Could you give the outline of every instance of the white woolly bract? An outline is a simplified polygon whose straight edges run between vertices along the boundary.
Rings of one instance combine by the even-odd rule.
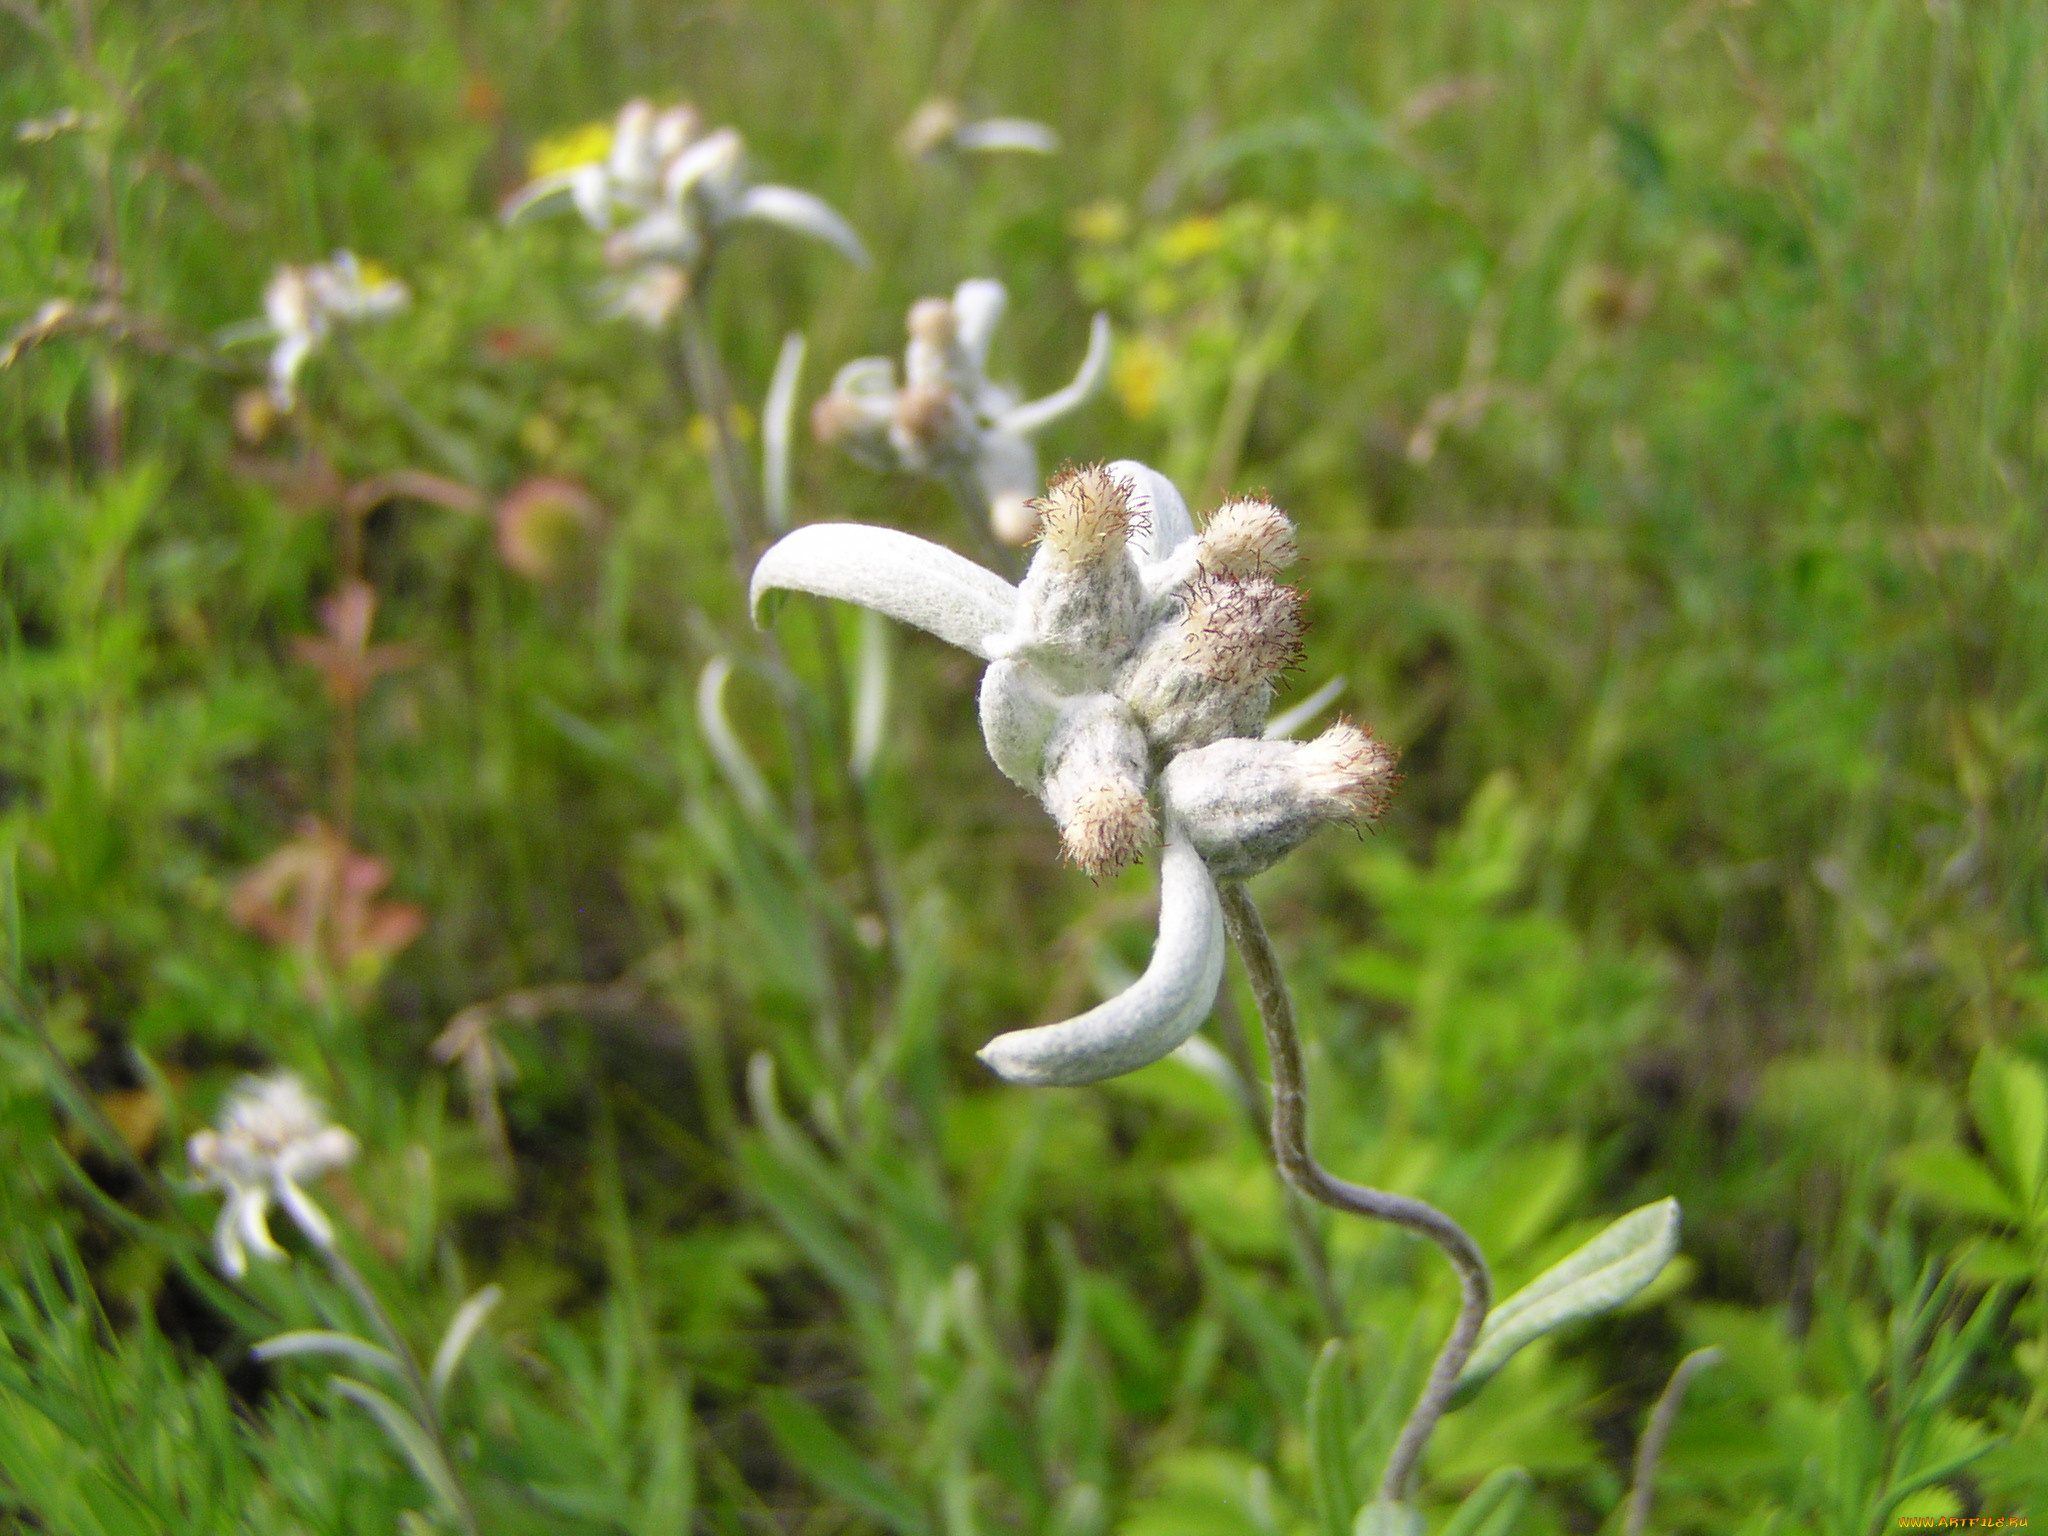
[[[1125,1073],[1163,1058],[1197,1030],[1213,1006],[1223,972],[1225,946],[1220,904],[1209,868],[1186,840],[1170,834],[1162,853],[1160,927],[1152,956],[1144,973],[1123,992],[1071,1020],[1002,1034],[984,1046],[979,1058],[1008,1082],[1037,1086],[1078,1086]]]
[[[774,544],[759,560],[751,580],[750,602],[758,623],[766,597],[777,590],[793,590],[853,602],[917,627],[987,660],[987,640],[1010,626],[1017,607],[1017,590],[999,577],[942,546],[894,530],[856,524],[820,523],[799,528]]]

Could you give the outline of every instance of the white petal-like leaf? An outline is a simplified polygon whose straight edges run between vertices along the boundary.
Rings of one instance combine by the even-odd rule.
[[[387,1350],[351,1335],[332,1330],[304,1330],[283,1333],[264,1340],[253,1346],[251,1353],[255,1359],[265,1362],[302,1355],[325,1355],[348,1359],[360,1365],[367,1365],[401,1380],[403,1373],[399,1361]]]
[[[891,677],[890,634],[879,613],[865,609],[861,615],[859,656],[856,669],[850,768],[863,783],[871,776],[880,753],[887,720]]]
[[[728,657],[718,654],[707,663],[701,675],[696,698],[700,728],[713,757],[748,816],[760,824],[774,819],[774,801],[769,786],[732,728],[723,696],[733,668]]]
[[[940,545],[891,529],[851,523],[818,523],[795,530],[773,545],[756,565],[751,584],[751,601],[757,624],[764,621],[763,600],[771,591],[792,590],[852,602],[922,629],[985,660],[990,655],[986,642],[1010,626],[1018,603],[1017,590],[1000,577]]]
[[[497,1284],[489,1284],[476,1291],[457,1311],[437,1348],[429,1376],[430,1396],[438,1411],[464,1355],[490,1313],[502,1299],[503,1291]]]
[[[832,245],[863,268],[871,263],[865,247],[851,225],[826,202],[812,193],[784,186],[765,184],[748,187],[738,198],[731,216],[773,223]]]
[[[1044,752],[1068,702],[1058,698],[1027,660],[1003,657],[993,662],[984,674],[979,696],[979,715],[987,751],[1000,770],[1015,783],[1035,795],[1041,789]]]
[[[672,205],[678,204],[698,182],[714,171],[733,166],[740,158],[742,146],[737,131],[727,128],[709,134],[686,149],[671,162],[662,177],[663,199]]]
[[[954,141],[961,150],[969,152],[1018,152],[1048,154],[1057,152],[1060,142],[1057,133],[1047,125],[1028,119],[1006,117],[989,119],[964,125],[955,132]]]
[[[1088,349],[1074,379],[1066,387],[1040,399],[1017,406],[1003,415],[997,425],[1001,430],[1023,436],[1032,435],[1055,420],[1079,408],[1097,391],[1107,373],[1111,352],[1111,327],[1106,314],[1098,312],[1092,321]]]
[[[1160,560],[1196,534],[1185,500],[1168,478],[1138,461],[1120,460],[1109,464],[1108,471],[1131,484],[1133,509],[1145,515],[1145,527],[1133,534],[1130,543],[1134,556],[1142,563]]]
[[[984,373],[991,340],[1006,307],[1007,293],[1002,282],[987,278],[970,278],[957,285],[952,299],[958,344],[978,374]]]
[[[1217,889],[1206,865],[1188,842],[1171,833],[1162,853],[1160,927],[1152,958],[1144,973],[1123,992],[1083,1014],[1063,1022],[1005,1033],[986,1044],[979,1058],[1007,1081],[1034,1086],[1079,1086],[1125,1073],[1159,1060],[1193,1034],[1212,1009],[1224,968],[1224,933]]]
[[[1460,1375],[1455,1402],[1464,1400],[1526,1344],[1569,1323],[1610,1311],[1634,1297],[1659,1274],[1676,1251],[1681,1216],[1676,1200],[1668,1198],[1630,1212],[1490,1311],[1473,1353]]]
[[[763,468],[763,509],[770,527],[778,532],[788,528],[792,421],[806,349],[805,336],[800,332],[791,332],[784,338],[763,407],[762,422],[764,463]]]

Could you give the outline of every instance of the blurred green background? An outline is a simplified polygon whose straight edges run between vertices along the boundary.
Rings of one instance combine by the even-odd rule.
[[[1093,887],[979,744],[969,657],[899,634],[883,756],[859,794],[845,774],[854,614],[791,604],[782,673],[754,648],[711,488],[707,430],[656,337],[598,313],[596,244],[575,221],[498,224],[536,146],[645,94],[740,128],[762,176],[818,191],[863,233],[870,270],[771,230],[736,234],[705,297],[748,444],[784,333],[808,336],[807,405],[842,361],[900,349],[908,304],[985,274],[1012,291],[995,371],[1040,394],[1071,374],[1096,307],[1116,323],[1113,387],[1041,444],[1046,460],[1140,457],[1204,506],[1261,486],[1299,522],[1313,628],[1295,697],[1325,679],[1403,755],[1404,786],[1375,834],[1327,834],[1257,885],[1304,1008],[1321,1155],[1341,1173],[1432,1198],[1473,1228],[1510,1290],[1616,1212],[1675,1193],[1686,1258],[1629,1311],[1530,1351],[1437,1437],[1424,1494],[1433,1518],[1504,1461],[1537,1477],[1524,1531],[1614,1530],[1643,1413],[1686,1348],[1722,1345],[1677,1422],[1653,1529],[1876,1532],[1903,1516],[2048,1512],[2048,956],[2044,956],[2044,488],[2048,488],[2048,10],[2018,0],[961,3],[4,0],[0,56],[0,403],[0,855],[11,988],[0,1050],[0,1525],[53,1532],[430,1530],[429,1495],[314,1366],[252,1363],[250,1341],[316,1315],[304,1257],[229,1289],[207,1270],[211,1202],[184,1187],[183,1142],[242,1071],[291,1066],[364,1141],[362,1159],[317,1191],[421,1344],[480,1281],[508,1291],[454,1410],[488,1531],[1296,1533],[1321,1530],[1301,1419],[1310,1362],[1339,1330],[1362,1392],[1361,1465],[1391,1436],[1455,1302],[1435,1253],[1355,1223],[1291,1218],[1238,1106],[1178,1060],[1088,1091],[1002,1088],[971,1060],[990,1033],[1074,1010],[1144,963],[1151,873]],[[256,408],[263,356],[210,341],[256,313],[272,270],[342,246],[400,275],[415,303],[321,352],[289,422]],[[804,437],[794,466],[798,520],[856,517],[973,548],[937,488],[848,463]],[[1055,126],[1057,156],[905,156],[898,133],[934,97]],[[355,539],[386,667],[351,704],[305,658]],[[773,797],[756,815],[708,749],[695,696],[705,662],[732,654],[732,716]],[[506,497],[541,476],[577,489],[543,569],[501,552]],[[284,848],[356,893],[325,906],[249,884]],[[777,692],[802,701],[808,765],[776,726]],[[815,862],[777,807],[814,803]]]

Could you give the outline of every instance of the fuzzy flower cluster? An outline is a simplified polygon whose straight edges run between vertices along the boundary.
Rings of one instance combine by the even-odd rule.
[[[1278,577],[1297,555],[1293,527],[1281,510],[1258,498],[1226,502],[1198,533],[1175,487],[1145,466],[1125,461],[1063,472],[1038,504],[1040,543],[1018,587],[949,551],[892,529],[816,523],[788,535],[764,555],[752,579],[756,611],[769,591],[790,589],[853,601],[920,627],[989,661],[979,696],[983,738],[999,769],[1039,799],[1058,825],[1066,855],[1092,875],[1105,876],[1160,848],[1161,932],[1146,972],[1123,993],[1075,1019],[998,1036],[980,1055],[1001,1077],[1030,1084],[1084,1084],[1150,1063],[1185,1041],[1209,1013],[1222,975],[1224,938],[1216,882],[1255,875],[1330,823],[1359,823],[1377,815],[1394,783],[1394,755],[1362,728],[1342,722],[1305,744],[1266,737],[1276,680],[1299,660],[1303,595]]]
[[[605,237],[604,258],[616,275],[610,291],[611,311],[657,329],[667,322],[688,292],[691,281],[725,227],[741,219],[777,224],[835,246],[858,264],[867,264],[866,250],[849,224],[818,196],[798,189],[750,181],[741,136],[730,127],[707,131],[694,110],[685,104],[661,109],[638,98],[621,109],[612,125],[594,124],[542,146],[534,157],[533,178],[503,205],[505,222],[571,205],[592,230]]]
[[[411,300],[405,284],[373,262],[360,260],[352,253],[341,249],[326,262],[278,268],[263,294],[264,318],[228,329],[220,338],[223,343],[263,340],[274,341],[268,369],[271,400],[279,411],[291,411],[295,402],[297,376],[306,361],[338,325],[385,317],[404,308]]]
[[[1027,542],[1035,530],[1038,463],[1031,439],[1042,429],[1083,405],[1100,386],[1109,364],[1110,340],[1107,316],[1096,315],[1083,364],[1071,384],[1041,399],[1021,403],[1015,390],[988,379],[989,347],[1008,300],[1003,284],[989,278],[961,282],[950,299],[928,296],[911,307],[901,386],[891,358],[859,358],[843,366],[813,412],[813,430],[820,441],[839,444],[874,467],[914,473],[970,488],[987,507],[996,537],[1015,546]]]
[[[213,1129],[196,1132],[188,1142],[188,1161],[203,1183],[227,1195],[215,1228],[215,1251],[223,1271],[236,1279],[246,1273],[249,1251],[268,1261],[284,1257],[268,1228],[267,1216],[273,1198],[310,1240],[324,1248],[332,1242],[332,1228],[301,1186],[304,1181],[352,1161],[358,1146],[353,1134],[332,1123],[295,1075],[282,1073],[245,1079],[228,1098]]]

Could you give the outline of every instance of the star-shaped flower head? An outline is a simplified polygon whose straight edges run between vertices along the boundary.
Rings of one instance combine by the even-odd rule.
[[[1127,461],[1063,472],[1038,504],[1041,539],[1017,587],[949,550],[898,531],[852,524],[814,524],[789,534],[764,554],[751,581],[757,617],[768,593],[788,589],[852,601],[926,630],[988,661],[979,696],[983,739],[1000,770],[1039,799],[1057,823],[1066,855],[1093,876],[1111,875],[1160,845],[1161,930],[1148,968],[1126,991],[1072,1020],[1003,1034],[984,1047],[980,1058],[1006,1080],[1035,1085],[1086,1084],[1154,1062],[1189,1038],[1211,1010],[1223,971],[1224,939],[1216,881],[1255,875],[1329,823],[1361,823],[1377,815],[1394,782],[1394,755],[1364,730],[1343,722],[1304,744],[1264,736],[1276,679],[1299,658],[1302,595],[1276,578],[1296,556],[1292,525],[1279,509],[1255,497],[1225,503],[1199,533],[1171,482],[1142,465]]]
[[[203,1182],[228,1196],[215,1226],[215,1250],[224,1273],[238,1279],[246,1272],[249,1250],[267,1261],[284,1257],[267,1226],[267,1212],[274,1197],[310,1241],[324,1247],[332,1243],[332,1227],[300,1186],[303,1181],[352,1161],[358,1146],[352,1133],[332,1123],[295,1074],[245,1078],[227,1099],[214,1128],[193,1134],[188,1143],[188,1161]]]
[[[1021,545],[1030,540],[1037,521],[1038,464],[1031,439],[1049,424],[1077,409],[1092,396],[1106,375],[1111,348],[1107,315],[1096,315],[1082,367],[1069,385],[1038,400],[1020,403],[1016,390],[988,380],[988,348],[1008,300],[1003,284],[988,278],[961,282],[951,298],[922,298],[910,309],[902,385],[889,358],[861,358],[844,365],[813,411],[813,428],[820,441],[839,443],[871,465],[972,486],[988,508],[992,529],[1004,542]]]
[[[820,197],[791,187],[753,182],[747,174],[742,137],[729,127],[706,131],[693,108],[681,105],[660,109],[644,99],[628,102],[609,127],[597,123],[546,146],[535,157],[533,179],[508,199],[501,212],[505,222],[572,205],[592,230],[606,237],[604,258],[617,274],[611,289],[610,310],[657,329],[669,319],[726,226],[743,219],[777,224],[831,244],[858,264],[867,265],[867,252],[851,226]]]
[[[295,382],[300,369],[338,323],[352,323],[387,316],[405,307],[411,299],[407,286],[373,262],[361,260],[344,249],[324,263],[280,267],[263,292],[264,319],[230,328],[219,337],[223,343],[269,339],[274,341],[269,367],[271,397],[279,411],[289,411],[295,403]]]

